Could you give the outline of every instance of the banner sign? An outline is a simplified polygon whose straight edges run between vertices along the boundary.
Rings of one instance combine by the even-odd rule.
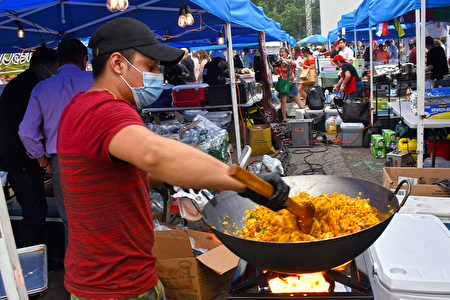
[[[31,52],[25,52],[21,53],[8,53],[0,54],[0,74],[15,74],[20,73],[28,68],[31,57],[33,53]]]

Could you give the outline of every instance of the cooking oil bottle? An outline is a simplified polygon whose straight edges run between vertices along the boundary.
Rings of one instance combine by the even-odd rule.
[[[337,131],[336,120],[336,116],[330,116],[326,121],[325,123],[326,127],[327,133],[336,133]]]

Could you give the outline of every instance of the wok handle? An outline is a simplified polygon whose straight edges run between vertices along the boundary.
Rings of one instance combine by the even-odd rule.
[[[268,198],[273,195],[274,191],[274,187],[272,185],[261,178],[251,173],[235,164],[230,166],[229,175],[236,179],[242,183],[244,183],[247,187],[260,195],[264,196],[264,197]]]
[[[409,196],[411,192],[412,188],[411,182],[408,180],[402,180],[398,185],[394,192],[394,193],[396,196],[398,192],[405,183],[407,184],[407,190],[405,195],[400,205],[400,207],[404,207],[403,206]],[[392,197],[391,198],[392,200]]]

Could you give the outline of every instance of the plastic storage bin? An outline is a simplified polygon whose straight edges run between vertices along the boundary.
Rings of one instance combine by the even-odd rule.
[[[17,249],[18,254],[23,274],[28,295],[32,295],[40,293],[47,289],[48,285],[47,260],[47,252],[46,245],[42,244],[33,246]],[[0,299],[6,299],[6,293],[1,276],[0,277]]]
[[[206,89],[207,91],[208,84],[188,84],[186,85],[182,85],[174,86],[172,90],[173,102],[173,107],[196,107],[205,106],[207,102],[207,94]]]
[[[231,105],[232,103],[231,93],[231,89],[229,84],[223,84],[221,85],[214,85],[208,86],[207,91],[207,101],[208,105]],[[244,83],[238,83],[239,90],[239,94],[237,94],[237,101],[242,104],[246,103],[248,98],[247,95],[247,90]]]
[[[362,130],[364,129],[364,125],[361,123],[342,123],[340,127],[341,128],[342,146],[343,147],[362,147],[363,145],[363,135]],[[352,141],[356,138],[354,142]]]

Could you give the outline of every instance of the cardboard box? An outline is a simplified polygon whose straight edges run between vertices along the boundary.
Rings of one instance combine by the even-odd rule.
[[[386,158],[386,149],[384,148],[380,148],[376,147],[371,143],[370,142],[370,147],[371,155],[375,158]]]
[[[385,148],[386,144],[386,143],[383,137],[379,134],[372,134],[371,137],[371,144],[372,144],[374,148]]]
[[[396,132],[389,129],[382,129],[382,135],[386,143],[386,144],[395,143],[396,141],[397,136]]]
[[[180,227],[176,227],[172,230],[160,231],[155,231],[155,241],[153,249],[153,253],[157,259],[157,269],[159,277],[165,288],[166,296],[171,298],[180,299],[192,299],[209,300],[229,289],[239,260],[239,258],[222,245],[213,234],[178,228]],[[195,248],[209,249],[205,254],[194,257],[189,238],[190,237],[195,240]]]
[[[411,195],[422,196],[445,197],[450,197],[450,191],[446,190],[442,187],[434,184],[450,177],[450,168],[414,168],[402,167],[398,168],[390,167],[385,167],[383,170],[383,186],[389,189],[395,189],[400,181],[404,179],[411,179],[414,183],[412,187]]]

